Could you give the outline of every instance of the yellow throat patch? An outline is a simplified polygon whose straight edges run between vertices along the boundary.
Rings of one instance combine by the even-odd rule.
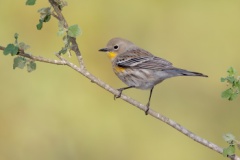
[[[112,60],[118,55],[114,52],[108,52],[107,54],[110,59]]]
[[[117,53],[113,52],[108,52],[107,54],[110,59],[113,60],[117,55]],[[126,70],[124,68],[116,66],[117,67],[114,67],[115,72],[123,72]]]

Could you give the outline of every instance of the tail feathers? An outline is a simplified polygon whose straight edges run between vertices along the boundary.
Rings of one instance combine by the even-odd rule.
[[[172,68],[170,69],[165,69],[164,71],[168,73],[173,75],[174,76],[195,76],[208,77],[208,76],[198,72],[187,71],[187,70],[176,68]]]

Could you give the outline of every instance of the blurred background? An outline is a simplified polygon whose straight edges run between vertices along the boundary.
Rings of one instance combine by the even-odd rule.
[[[240,105],[239,107],[240,97],[231,102],[221,98],[221,92],[227,88],[225,84],[220,82],[220,78],[227,75],[226,71],[231,65],[240,72],[239,60],[240,56],[240,2],[236,0],[229,1],[223,0],[201,0],[196,1],[188,0],[131,0],[109,0],[87,1],[68,0],[68,7],[64,8],[63,13],[69,25],[78,24],[83,33],[77,38],[87,69],[93,74],[113,87],[118,88],[126,86],[113,74],[108,57],[97,50],[105,46],[108,40],[114,37],[120,37],[125,38],[156,55],[170,61],[177,67],[208,74],[209,78],[189,77],[180,77],[167,80],[155,87],[150,107],[155,110],[176,121],[198,135],[222,147],[228,147],[221,136],[225,133],[231,132],[240,139],[239,121]],[[169,126],[149,116],[145,116],[144,112],[126,103],[120,99],[113,101],[113,95],[100,88],[73,70],[65,66],[59,66],[37,62],[37,70],[29,74],[25,69],[12,70],[13,56],[4,56],[1,51],[0,58],[0,73],[1,77],[0,90],[0,160],[77,160],[82,159],[93,160],[98,159],[103,160],[129,160],[136,159],[140,160],[153,159],[193,159],[197,160],[208,159],[225,159],[223,156],[193,141]],[[20,1],[2,1],[0,7],[0,45],[5,46],[9,43],[14,42],[13,33],[19,33],[19,42],[23,41],[32,47],[27,52],[52,59],[57,59],[54,55],[63,45],[61,38],[57,36],[58,24],[53,17],[49,23],[44,24],[43,28],[40,32],[35,28],[39,18],[38,9],[49,6],[48,1],[38,1],[34,7],[25,6],[25,0]],[[148,101],[149,91],[132,89],[123,92],[144,104]],[[74,56],[70,58],[65,57],[77,65],[77,61]]]

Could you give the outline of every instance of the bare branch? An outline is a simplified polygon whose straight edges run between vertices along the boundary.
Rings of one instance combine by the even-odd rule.
[[[60,20],[58,16],[53,12],[50,14],[57,19]]]
[[[39,56],[35,56],[25,53],[24,50],[20,49],[19,50],[18,56],[19,55],[23,57],[25,57],[35,61],[43,62],[57,65],[65,65],[67,64],[63,61],[49,59]],[[0,50],[4,50],[6,48],[1,46],[0,45]]]

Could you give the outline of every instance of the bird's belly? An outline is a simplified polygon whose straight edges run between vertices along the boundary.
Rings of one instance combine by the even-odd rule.
[[[161,78],[160,74],[152,70],[144,69],[125,69],[125,70],[121,72],[114,70],[115,74],[127,85],[129,86],[133,86],[140,89],[147,90],[152,88],[157,84],[163,81],[165,78],[165,76],[163,76],[164,78]]]

